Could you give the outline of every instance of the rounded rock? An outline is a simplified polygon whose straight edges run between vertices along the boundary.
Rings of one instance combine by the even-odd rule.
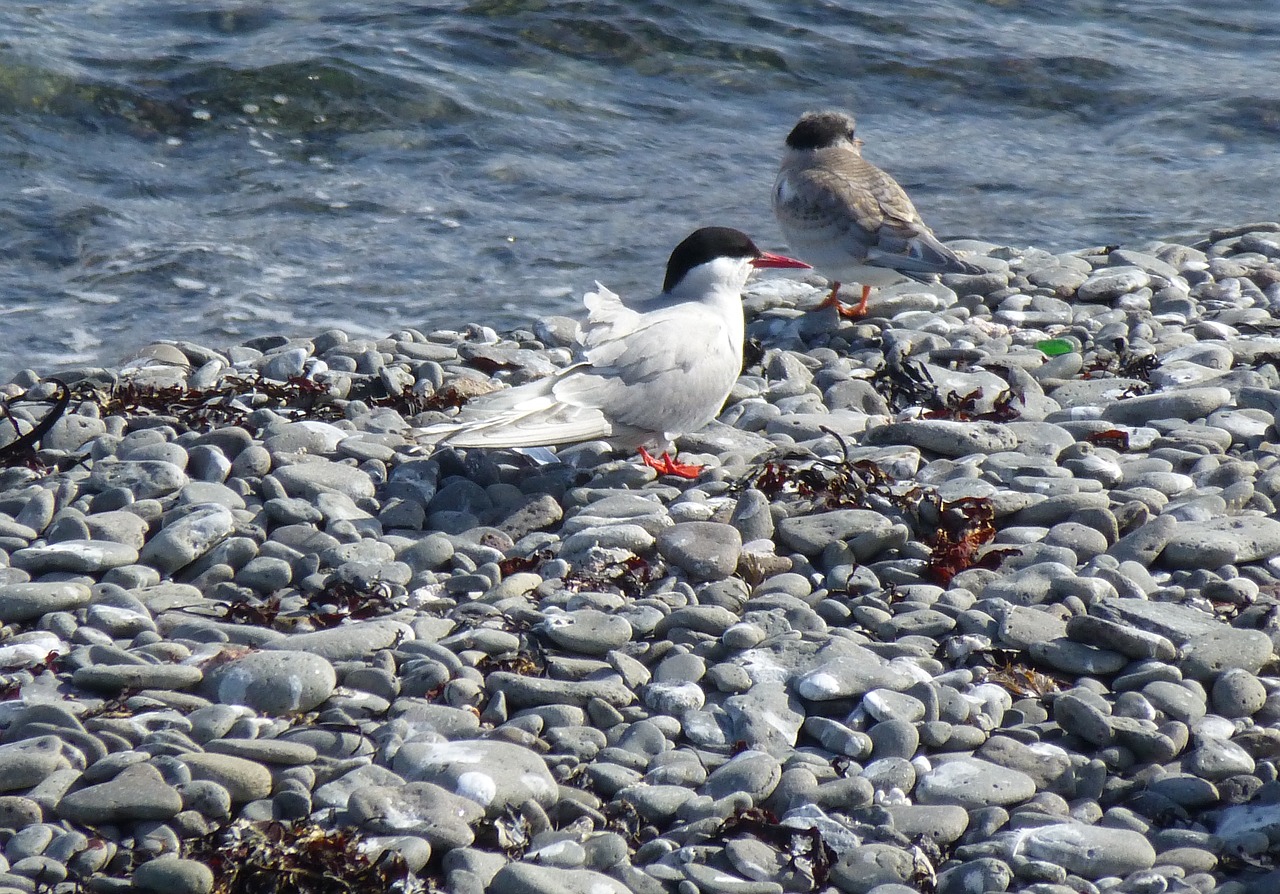
[[[331,696],[336,685],[336,673],[332,664],[324,657],[301,651],[274,650],[250,653],[224,664],[211,668],[205,676],[201,691],[205,696],[225,705],[242,705],[267,714],[285,714],[311,711]]]
[[[132,881],[137,889],[155,894],[211,894],[214,884],[214,876],[211,869],[200,861],[166,856],[141,864],[134,870]]]

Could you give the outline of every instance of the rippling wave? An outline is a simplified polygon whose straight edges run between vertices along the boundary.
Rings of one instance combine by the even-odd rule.
[[[898,176],[939,233],[1056,249],[1186,235],[1220,224],[1277,216],[1275,139],[1280,131],[1280,22],[1263,4],[1136,1],[1121,8],[1082,0],[1053,5],[909,0],[869,13],[842,2],[602,2],[542,0],[357,4],[336,0],[273,4],[218,0],[182,5],[151,0],[70,0],[0,7],[0,377],[32,364],[48,372],[63,363],[114,362],[149,339],[177,337],[221,345],[268,333],[310,334],[333,325],[364,332],[451,326],[473,320],[509,327],[546,313],[570,312],[596,277],[624,293],[657,288],[669,248],[695,226],[713,222],[741,226],[769,246],[782,246],[767,203],[781,141],[800,110],[835,105],[857,113],[867,156]]]

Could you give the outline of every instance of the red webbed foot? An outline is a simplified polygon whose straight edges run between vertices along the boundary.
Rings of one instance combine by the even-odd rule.
[[[691,480],[696,479],[701,473],[704,467],[700,465],[680,463],[671,457],[665,450],[660,457],[655,458],[642,446],[639,451],[642,462],[646,465],[654,469],[661,475],[672,475]]]
[[[848,318],[857,318],[867,315],[867,304],[870,293],[871,287],[866,285],[862,286],[861,300],[857,306],[850,306],[840,301],[837,296],[841,284],[837,282],[833,284],[831,291],[826,298],[815,310],[831,307],[835,307],[840,316]]]

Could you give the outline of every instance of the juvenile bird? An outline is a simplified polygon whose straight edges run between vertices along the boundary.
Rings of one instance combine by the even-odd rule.
[[[885,286],[902,276],[924,281],[939,273],[983,273],[984,269],[964,261],[938,240],[919,215],[903,188],[888,174],[862,158],[853,116],[837,111],[806,112],[790,132],[772,196],[773,210],[791,250],[832,281],[832,289],[821,307],[835,306],[842,316],[853,317],[864,315],[872,286]],[[841,303],[836,295],[844,282],[862,284],[861,302],[853,308]]]

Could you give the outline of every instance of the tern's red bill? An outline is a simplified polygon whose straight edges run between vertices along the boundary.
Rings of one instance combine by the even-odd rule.
[[[764,252],[761,256],[753,259],[750,264],[756,268],[789,268],[810,269],[811,265],[789,257],[768,252]]]

